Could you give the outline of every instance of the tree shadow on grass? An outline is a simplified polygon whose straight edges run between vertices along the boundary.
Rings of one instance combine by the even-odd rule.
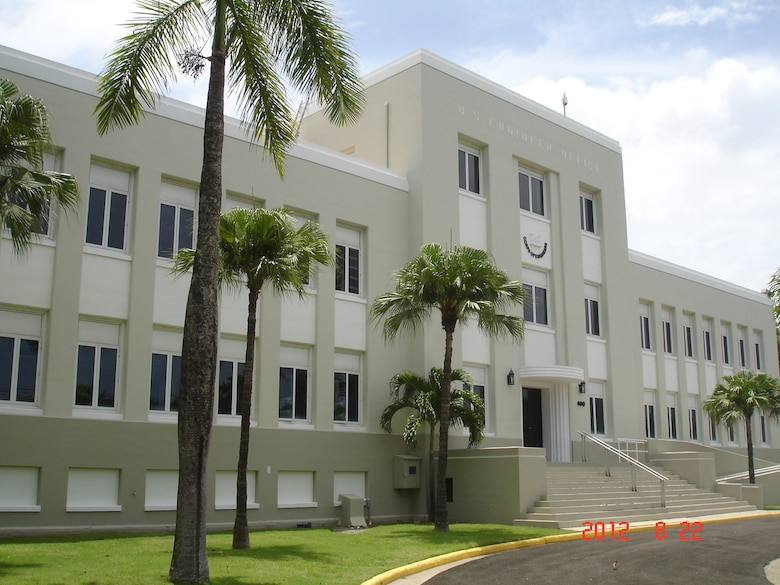
[[[396,530],[382,537],[389,539],[402,539],[406,541],[416,541],[428,544],[444,544],[449,543],[458,545],[481,546],[524,540],[557,534],[556,530],[528,528],[521,533],[509,526],[491,526],[487,528],[481,528],[477,531],[467,525],[461,529],[456,525],[452,525],[449,532],[436,532],[431,524],[430,531],[410,530]]]
[[[325,554],[316,551],[310,547],[300,544],[291,544],[289,545],[262,545],[247,549],[217,548],[208,550],[209,557],[230,557],[251,558],[260,561],[267,561],[278,562],[296,560],[305,560],[309,562],[313,561],[325,563],[333,561],[335,557]]]

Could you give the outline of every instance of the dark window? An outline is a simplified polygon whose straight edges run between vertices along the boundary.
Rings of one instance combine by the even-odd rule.
[[[647,438],[655,438],[656,436],[655,424],[654,405],[647,404],[644,406],[645,416],[645,433]]]
[[[595,233],[594,208],[594,200],[590,197],[580,196],[581,229],[591,233]]]
[[[641,346],[643,349],[652,350],[651,346],[650,325],[649,317],[640,314],[640,338]]]
[[[78,351],[75,404],[81,406],[93,406],[114,408],[115,404],[117,361],[118,353],[115,348],[80,345]]]
[[[100,246],[122,250],[125,246],[125,229],[128,195],[114,192],[109,193],[103,189],[92,187],[90,190],[87,217],[86,242]]]
[[[459,188],[474,194],[480,194],[479,155],[459,148],[458,153]]]
[[[590,396],[590,423],[591,433],[596,434],[605,434],[604,402],[604,398],[600,397]]]
[[[285,367],[280,367],[279,398],[279,418],[288,419],[306,420],[308,415],[307,411],[308,391],[308,382],[307,384],[308,371],[304,369]]]
[[[336,290],[356,294],[360,294],[360,249],[344,245],[338,244],[336,247]]]
[[[194,214],[192,210],[161,203],[158,242],[158,257],[172,258],[179,250],[193,247],[193,224]]]
[[[677,430],[676,407],[667,407],[668,422],[669,428],[669,439],[678,439]]]
[[[539,178],[527,174],[523,172],[519,172],[519,192],[520,208],[535,214],[545,216],[543,181]]]
[[[334,372],[334,421],[359,422],[359,375],[355,373],[341,372]]]
[[[585,298],[585,305],[586,329],[587,334],[595,336],[600,336],[599,305],[598,301]]]
[[[548,325],[547,297],[547,289],[528,284],[523,284],[525,296],[524,303],[524,318],[526,322]]]
[[[39,344],[38,340],[10,337],[0,337],[0,400],[30,403],[34,403],[36,394],[38,353]]]
[[[663,334],[664,352],[671,354],[673,353],[672,332],[671,322],[665,320],[662,324]]]
[[[240,414],[239,408],[244,379],[244,363],[240,363],[231,361],[220,360],[218,374],[218,414],[229,415],[236,415]]]

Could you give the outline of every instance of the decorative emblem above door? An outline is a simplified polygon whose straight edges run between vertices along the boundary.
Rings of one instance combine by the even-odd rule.
[[[541,236],[534,234],[530,234],[530,237],[523,236],[523,242],[526,250],[533,258],[538,259],[542,258],[546,254],[548,247],[548,243],[546,242],[542,243]]]

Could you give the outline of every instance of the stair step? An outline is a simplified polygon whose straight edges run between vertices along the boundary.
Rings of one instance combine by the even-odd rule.
[[[660,480],[638,470],[636,474],[636,491],[631,490],[632,478],[631,469],[626,466],[612,467],[610,476],[606,476],[603,465],[551,464],[547,470],[547,492],[544,498],[535,502],[523,517],[515,520],[515,525],[548,526],[562,528],[581,528],[584,522],[633,522],[659,520],[666,518],[694,518],[711,515],[756,510],[754,506],[727,496],[702,489],[659,467],[652,468],[667,478],[664,491],[666,506],[660,507]]]

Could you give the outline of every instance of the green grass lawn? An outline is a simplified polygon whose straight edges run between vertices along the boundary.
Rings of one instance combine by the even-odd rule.
[[[338,532],[325,528],[258,531],[251,534],[252,549],[236,551],[231,549],[232,535],[228,533],[210,534],[208,543],[211,583],[215,585],[357,585],[373,576],[395,567],[457,550],[554,534],[563,531],[499,525],[453,524],[449,533],[436,533],[430,525],[395,524],[375,527],[357,532]],[[173,543],[173,535],[101,535],[90,534],[41,537],[0,538],[0,585],[153,585],[166,583]]]

